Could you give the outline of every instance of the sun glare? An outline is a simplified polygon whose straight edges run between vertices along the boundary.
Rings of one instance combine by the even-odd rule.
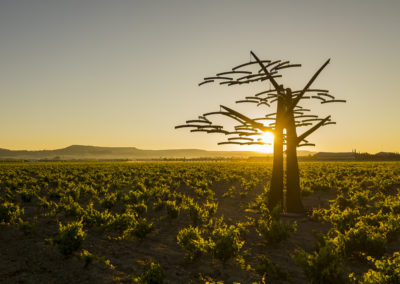
[[[273,153],[273,148],[274,136],[272,132],[265,132],[261,135],[257,136],[257,139],[254,139],[258,142],[264,142],[268,144],[264,145],[250,145],[246,147],[246,150],[250,151],[254,151],[266,153]]]

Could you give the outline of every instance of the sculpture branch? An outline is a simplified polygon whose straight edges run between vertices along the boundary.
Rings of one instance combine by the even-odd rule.
[[[231,114],[239,118],[248,123],[255,128],[256,128],[264,132],[267,131],[272,131],[272,128],[268,127],[265,126],[261,123],[256,122],[249,118],[232,109],[229,108],[222,105],[220,107],[222,108]]]
[[[319,127],[323,126],[324,123],[330,119],[330,116],[327,117],[311,128],[297,138],[297,144],[298,144],[308,136],[318,129]]]
[[[280,85],[279,85],[268,71],[266,67],[264,65],[262,61],[255,55],[253,51],[250,51],[251,54],[255,59],[261,67],[264,73],[265,73],[272,84],[277,92],[278,92],[278,96],[281,93],[282,89]]]
[[[320,68],[314,75],[306,85],[302,91],[300,93],[295,99],[292,105],[292,108],[294,108],[307,90],[315,80],[325,67],[330,63],[330,59],[328,59]]]

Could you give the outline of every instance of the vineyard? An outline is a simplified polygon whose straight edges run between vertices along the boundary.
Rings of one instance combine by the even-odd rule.
[[[20,163],[0,164],[0,283],[326,283],[400,283],[400,162],[304,162],[300,164],[301,192],[307,215],[281,213],[278,207],[271,211],[267,209],[266,201],[273,164],[260,162],[187,162],[77,163],[56,162],[52,163]]]

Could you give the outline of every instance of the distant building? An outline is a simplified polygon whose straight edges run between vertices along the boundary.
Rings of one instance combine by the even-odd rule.
[[[354,152],[337,152],[339,153],[331,152],[317,152],[313,157],[314,159],[319,160],[335,160],[333,161],[340,160],[347,160],[345,161],[352,160],[356,160],[356,153]]]

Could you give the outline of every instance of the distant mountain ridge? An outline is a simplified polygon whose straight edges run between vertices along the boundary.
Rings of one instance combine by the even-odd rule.
[[[176,159],[227,158],[268,158],[272,157],[272,153],[263,153],[252,151],[211,151],[199,149],[176,149],[154,150],[144,150],[133,147],[105,147],[81,145],[72,145],[65,148],[50,150],[12,150],[0,148],[0,160],[13,159],[36,160],[48,159],[49,160],[88,160],[92,159],[97,160],[127,159],[134,160],[159,159]],[[329,160],[333,161],[340,160],[345,160],[349,161],[354,160],[358,161],[363,160],[400,160],[400,153],[382,152],[374,154],[351,152],[314,152],[301,150],[297,152],[300,160],[314,160],[318,161]]]
[[[166,158],[170,159],[177,158],[236,158],[259,157],[267,157],[273,155],[271,154],[249,151],[210,151],[199,149],[177,149],[155,150],[144,150],[133,147],[106,147],[79,145],[72,145],[65,148],[53,150],[37,150],[33,151],[25,150],[10,150],[0,148],[0,159],[61,159],[65,160],[72,159],[161,159]],[[313,152],[305,151],[299,151],[299,155],[309,155]]]
[[[170,158],[203,158],[207,157],[211,158],[224,157],[235,157],[264,156],[269,155],[261,153],[249,151],[209,151],[198,149],[178,149],[156,150],[142,150],[135,147],[103,147],[79,145],[72,145],[65,148],[53,150],[36,150],[38,151],[0,149],[0,159],[67,159],[147,159]]]

